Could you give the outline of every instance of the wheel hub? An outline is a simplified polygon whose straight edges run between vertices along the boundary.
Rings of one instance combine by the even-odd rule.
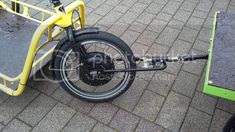
[[[101,86],[107,84],[113,77],[114,72],[113,74],[112,72],[110,73],[105,72],[102,70],[111,70],[115,68],[114,64],[109,56],[104,54],[105,53],[97,52],[90,52],[92,53],[87,53],[85,57],[84,62],[82,66],[80,66],[79,75],[81,80],[85,83],[92,86]]]

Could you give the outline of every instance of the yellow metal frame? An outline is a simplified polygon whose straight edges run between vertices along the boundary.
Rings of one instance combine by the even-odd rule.
[[[54,48],[51,49],[42,56],[39,59],[35,60],[35,57],[38,51],[42,49],[52,41],[60,37],[64,32],[64,30],[61,31],[57,33],[53,33],[53,27],[57,26],[63,28],[70,26],[71,26],[72,23],[77,22],[79,18],[73,19],[72,20],[73,11],[79,9],[80,21],[81,28],[85,28],[85,6],[83,2],[81,1],[75,1],[66,7],[65,6],[65,10],[66,14],[58,10],[58,7],[55,7],[55,12],[48,11],[28,4],[26,3],[15,0],[8,0],[8,2],[14,2],[15,4],[19,4],[22,9],[24,9],[20,12],[17,12],[9,7],[8,5],[1,0],[0,1],[0,7],[11,13],[28,19],[36,22],[40,24],[34,33],[31,42],[27,55],[24,67],[22,73],[16,77],[12,78],[6,75],[0,73],[0,78],[2,78],[3,82],[0,86],[0,90],[12,96],[19,96],[23,92],[28,79],[32,68],[39,64],[41,62],[53,52]],[[41,19],[34,18],[34,17],[30,15],[29,10],[35,10],[41,13]],[[40,42],[42,36],[46,31],[48,35],[47,41],[41,46],[39,46],[39,42]],[[10,82],[16,82],[19,81],[18,88],[15,89],[8,86],[7,83]],[[47,15],[51,16],[47,19],[46,20],[46,15]]]

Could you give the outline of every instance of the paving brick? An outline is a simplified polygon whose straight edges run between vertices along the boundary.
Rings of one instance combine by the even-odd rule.
[[[205,28],[212,29],[213,21],[214,20],[210,17],[207,17],[206,21],[204,23],[203,27]]]
[[[172,16],[172,15],[161,12],[155,17],[158,19],[168,22],[171,20]]]
[[[194,97],[193,98],[191,105],[191,107],[196,108],[194,109],[200,110],[207,113],[211,115],[213,115],[214,110],[217,102],[217,99],[208,95],[202,93],[196,92]]]
[[[112,25],[112,27],[107,31],[117,36],[120,36],[129,26],[129,25],[124,23],[118,22],[116,22],[116,23]]]
[[[210,42],[211,34],[211,30],[209,29],[202,28],[199,34],[198,39],[201,40],[202,40],[209,43]]]
[[[149,24],[149,25],[147,29],[148,30],[158,33],[159,33],[166,27],[167,23],[167,22],[161,20],[155,19]]]
[[[168,53],[169,56],[176,56],[188,54],[188,52],[189,52],[192,45],[193,44],[180,40],[176,40]]]
[[[147,90],[146,90],[143,95],[140,99],[138,103],[133,112],[134,113],[139,116],[151,121],[154,121],[164,101],[164,97],[156,94]]]
[[[97,123],[93,129],[92,132],[117,132],[117,131],[107,126],[100,123]]]
[[[149,6],[150,2],[151,4],[153,0],[139,0],[137,1],[141,3],[148,4]]]
[[[156,41],[157,43],[168,46],[172,46],[179,33],[179,30],[173,28],[167,27],[166,27],[160,35]]]
[[[182,71],[178,74],[180,75],[178,76],[176,81],[173,86],[172,89],[180,93],[189,97],[193,97],[193,94],[196,88],[197,83],[199,79],[198,77],[192,74]]]
[[[180,8],[181,9],[186,11],[191,12],[194,10],[197,5],[197,3],[195,2],[188,1],[184,1]]]
[[[218,102],[217,107],[223,110],[231,113],[235,113],[235,103],[232,101],[220,98]]]
[[[168,4],[166,3],[170,0],[154,0],[153,2],[165,5],[166,4]]]
[[[212,117],[209,115],[204,113],[191,108],[189,108],[189,110],[187,114],[184,122],[181,129],[181,132],[200,132],[198,131],[203,132],[208,132],[210,123]]]
[[[113,7],[109,5],[105,4],[103,4],[93,12],[95,13],[96,13],[96,14],[104,16],[105,15],[111,10],[112,10]]]
[[[115,11],[111,11],[101,19],[98,23],[101,25],[108,27],[112,26],[122,15],[121,13]]]
[[[98,0],[100,1],[95,0],[91,0],[85,5],[88,7],[94,8],[94,9],[98,7],[104,3],[106,1],[104,0]]]
[[[120,109],[110,124],[110,126],[120,131],[124,132],[133,131],[135,128],[139,120],[139,118],[130,113]]]
[[[86,114],[90,112],[94,105],[93,103],[86,102],[76,98],[74,98],[69,104],[69,106],[77,110],[78,111]]]
[[[33,128],[32,132],[43,131],[60,131],[66,124],[75,113],[76,112],[72,109],[66,106],[61,104],[57,104],[45,117],[41,120],[37,126]]]
[[[190,18],[187,23],[186,26],[196,30],[200,30],[204,22],[204,19],[199,18],[195,17],[190,17]]]
[[[183,22],[176,20],[172,19],[168,24],[169,27],[175,28],[181,30],[183,28],[184,24]]]
[[[87,25],[92,26],[96,24],[96,23],[103,17],[94,13],[90,13],[87,17],[86,21]]]
[[[137,2],[130,8],[130,12],[131,11],[138,14],[142,13],[148,5],[141,3]]]
[[[205,0],[201,0],[197,6],[196,9],[209,12],[210,9],[213,3],[213,1]]]
[[[126,92],[122,95],[114,100],[113,103],[126,110],[131,111],[135,108],[134,107],[142,94],[147,84],[147,82],[143,80],[136,78],[134,82],[130,88],[129,88],[127,92]]]
[[[133,22],[130,27],[129,29],[137,32],[142,33],[145,29],[147,26],[147,25],[137,22]]]
[[[186,114],[190,101],[190,99],[186,97],[181,95],[174,92],[170,92],[170,93],[167,98],[166,101],[163,106],[160,112],[160,113],[157,118],[156,123],[172,131],[178,131],[180,127],[182,122],[183,122],[184,117]]]
[[[205,67],[207,61],[205,60],[195,60],[197,61],[188,62],[184,63],[183,68],[183,70],[189,72],[200,76],[204,68],[204,65]],[[206,54],[202,52],[201,51],[193,50],[192,50],[190,53],[190,55],[202,54]]]
[[[192,16],[200,18],[205,19],[207,18],[208,12],[206,12],[198,10],[194,10],[193,14],[192,15]]]
[[[153,45],[152,44],[158,36],[158,33],[153,32],[149,31],[144,31],[137,40],[136,42],[149,46]]]
[[[46,96],[42,94],[39,96],[28,106],[18,115],[18,118],[23,121],[32,126],[35,126],[49,111],[53,108],[56,103],[56,101],[55,101],[49,97]]]
[[[155,15],[145,12],[143,12],[136,20],[136,21],[147,25],[151,23],[151,22],[155,16]]]
[[[114,8],[114,10],[119,12],[124,13],[130,8],[128,7],[120,4]]]
[[[172,62],[171,64],[170,62],[165,70],[167,72],[174,75],[178,75],[179,72],[182,66],[182,63],[180,62]]]
[[[180,2],[171,1],[170,0],[164,8],[163,7],[163,12],[170,14],[173,14],[171,15],[175,14],[176,10],[177,11],[181,4]]]
[[[151,71],[147,71],[145,72],[137,72],[136,77],[138,78],[136,79],[141,79],[146,81],[147,82],[151,81],[155,72]],[[143,62],[140,62],[139,66],[138,64],[139,67],[143,66]]]
[[[146,9],[145,11],[151,13],[151,14],[155,14],[155,15],[159,13],[164,6],[163,4],[155,3],[152,2]]]
[[[2,131],[3,132],[29,132],[31,129],[32,128],[21,121],[17,119],[15,119],[9,123]]]
[[[46,94],[47,95],[51,95],[59,86],[59,84],[57,83],[53,83],[49,81],[43,80],[45,81],[38,81],[40,80],[35,81],[31,80],[33,81],[30,80],[28,84],[28,86],[32,87],[40,91],[41,92]]]
[[[107,103],[103,103],[101,104],[96,104],[94,108],[93,108],[89,114],[92,117],[98,120],[99,121],[105,123],[103,124],[108,124],[111,120],[114,115],[118,110],[118,108],[111,104]]]
[[[136,127],[136,132],[163,132],[164,128],[163,130],[163,127],[160,126],[148,121],[142,119],[139,123],[137,129]]]
[[[132,52],[133,50],[134,56],[139,57],[145,56],[146,52],[148,51],[149,47],[145,45],[137,43],[134,43],[131,47]]]
[[[148,89],[161,95],[166,96],[167,96],[173,83],[174,82],[176,77],[175,76],[165,72],[159,71],[161,72],[156,72],[156,74],[154,76],[147,89]]]
[[[218,109],[216,109],[213,117],[210,129],[210,132],[220,132],[222,131],[224,126],[229,119],[229,117],[230,119],[232,115],[228,113]]]
[[[186,23],[189,18],[191,14],[192,13],[182,10],[178,10],[174,17],[175,20],[181,21],[185,23]]]
[[[129,46],[133,44],[136,39],[137,39],[140,34],[140,33],[129,30],[126,31],[122,34],[121,39],[123,39]]]
[[[224,9],[228,9],[227,8],[230,2],[230,0],[226,0],[222,1],[218,0],[215,0],[214,5],[213,3],[213,7]]]
[[[195,40],[197,36],[198,32],[198,31],[185,27],[184,27],[180,34],[179,39],[180,39],[193,43]]]
[[[193,49],[199,50],[203,52],[208,53],[209,46],[210,44],[203,41],[197,40],[196,39],[195,45],[194,43]]]
[[[147,56],[162,56],[166,55],[167,51],[168,53],[169,47],[165,46],[155,43],[150,47],[150,48],[147,53]]]
[[[105,3],[112,6],[116,6],[122,1],[120,0],[106,0]]]
[[[21,96],[17,97],[11,97],[6,100],[2,105],[1,103],[0,110],[0,122],[5,125],[6,124],[10,122],[13,118],[23,110],[25,106],[29,104],[36,96],[40,93],[32,89],[27,87],[23,94]]]
[[[197,87],[197,91],[203,92],[204,85],[205,77],[205,72],[206,72],[205,68],[204,68],[202,76],[201,75],[200,80]]]
[[[129,11],[125,13],[119,20],[121,22],[127,23],[128,24],[132,24],[130,23],[134,22],[134,20],[139,16],[137,14]]]
[[[57,89],[52,95],[53,98],[65,104],[69,103],[72,99],[74,97],[71,95],[62,88],[61,87]]]
[[[91,130],[94,126],[96,123],[97,122],[93,119],[89,117],[78,112],[78,113],[75,114],[75,115],[68,123],[64,128],[62,131],[63,132],[87,132],[91,131]]]
[[[9,98],[9,94],[8,96],[5,92],[4,94],[1,90],[0,95],[0,104],[4,102],[5,100]]]
[[[228,13],[234,13],[235,11],[235,4],[233,5],[229,5],[228,9],[227,10]]]
[[[137,0],[122,0],[121,4],[129,7],[133,6]]]

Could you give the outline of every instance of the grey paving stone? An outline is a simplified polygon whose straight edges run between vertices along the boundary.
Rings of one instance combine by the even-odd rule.
[[[186,26],[196,30],[200,30],[204,22],[204,19],[199,18],[195,17],[192,16],[192,18],[191,16],[186,25]]]
[[[180,40],[176,40],[168,53],[169,56],[176,56],[188,54],[192,45],[193,44]]]
[[[116,6],[122,1],[120,0],[106,0],[105,3],[112,6]]]
[[[136,42],[149,46],[153,45],[152,44],[158,36],[158,33],[153,32],[149,31],[144,31],[137,40]]]
[[[212,132],[221,132],[224,126],[229,119],[232,115],[228,113],[218,109],[216,109],[212,120],[211,126],[209,131]]]
[[[184,24],[183,22],[176,20],[172,19],[168,24],[169,27],[175,28],[181,30],[183,28]]]
[[[128,91],[124,93],[124,94],[114,100],[113,103],[126,110],[131,111],[135,108],[134,107],[139,99],[145,88],[147,84],[147,82],[143,80],[136,78],[132,85],[128,90]]]
[[[147,25],[151,23],[151,22],[155,16],[155,15],[145,12],[143,12],[136,20],[136,21]]]
[[[165,12],[161,12],[155,17],[158,19],[168,22],[171,20],[172,16],[172,15],[164,13]]]
[[[137,129],[136,127],[136,132],[163,132],[164,128],[163,130],[163,127],[160,126],[148,121],[142,119],[139,123]]]
[[[111,11],[101,19],[98,23],[98,24],[108,27],[112,26],[122,15],[122,14],[118,12],[111,10],[113,11]]]
[[[151,13],[151,14],[155,14],[155,15],[159,13],[164,6],[163,4],[155,3],[152,2],[146,9],[145,11]]]
[[[167,98],[166,101],[163,106],[160,112],[160,113],[157,118],[156,123],[172,131],[178,131],[183,121],[184,117],[186,114],[190,101],[191,100],[187,97],[181,95],[174,92],[170,92],[170,93]]]
[[[196,92],[194,97],[193,98],[191,105],[191,107],[196,108],[194,109],[200,110],[207,113],[211,115],[213,115],[213,111],[214,112],[217,101],[217,99],[208,95],[198,92]]]
[[[205,0],[201,0],[197,6],[196,9],[204,11],[207,11],[207,13],[210,9],[213,3],[213,1]]]
[[[197,36],[198,32],[198,31],[185,27],[184,27],[181,33],[180,34],[179,39],[180,39],[193,43],[195,40]]]
[[[69,104],[69,106],[77,110],[78,111],[86,114],[90,112],[94,105],[93,103],[86,102],[76,98],[74,98]]]
[[[0,124],[0,132],[4,127],[4,125]]]
[[[107,126],[100,123],[97,123],[93,129],[92,132],[117,132],[117,131]]]
[[[209,43],[210,42],[211,34],[211,30],[209,29],[202,28],[199,34],[198,39],[201,40],[202,40]]]
[[[53,98],[65,104],[69,103],[73,98],[74,97],[67,92],[61,87],[57,89],[52,95]]]
[[[230,2],[230,0],[218,1],[220,0],[215,0],[214,5],[213,3],[213,7],[224,9],[228,9],[227,8]]]
[[[120,131],[125,132],[134,131],[139,120],[140,119],[136,116],[130,113],[120,109],[117,113],[116,115],[110,124],[110,126]]]
[[[87,17],[86,22],[88,26],[92,26],[96,24],[96,23],[103,17],[94,13],[90,13]]]
[[[235,103],[232,101],[220,98],[218,102],[217,107],[223,110],[234,114],[235,112]]]
[[[40,91],[41,92],[46,94],[47,95],[51,95],[59,86],[59,84],[57,83],[53,83],[49,81],[43,80],[45,81],[41,81],[37,80],[37,81],[32,80],[32,81],[30,80],[28,84],[28,86],[32,87]]]
[[[121,4],[122,4],[129,7],[133,6],[137,0],[122,0]]]
[[[91,0],[85,5],[88,7],[94,8],[94,9],[98,7],[104,3],[106,1],[104,0],[98,0],[100,1],[95,0]]]
[[[169,47],[155,43],[153,43],[153,44],[150,48],[147,53],[147,56],[162,56],[166,55],[167,51],[168,53]]]
[[[128,24],[132,24],[130,23],[134,22],[134,20],[139,16],[137,14],[129,11],[125,13],[119,20],[121,22],[127,23]]]
[[[213,18],[209,17],[207,17],[206,21],[204,23],[203,27],[205,28],[212,29],[212,24],[213,26],[212,22],[213,24]]]
[[[66,106],[61,104],[57,104],[45,117],[41,120],[37,126],[33,128],[32,132],[38,132],[38,131],[42,132],[46,132],[48,131],[53,132],[60,131],[66,124],[75,113],[76,112],[72,109]]]
[[[23,110],[25,106],[29,104],[36,96],[40,93],[30,88],[26,87],[26,89],[22,95],[18,97],[12,97],[8,98],[5,102],[0,105],[0,122],[5,125],[10,122],[13,118]]]
[[[197,61],[188,62],[184,63],[183,68],[183,70],[189,72],[200,76],[205,66],[207,61],[205,60],[195,60]],[[193,55],[200,54],[204,54],[206,53],[197,50],[193,50],[188,54]]]
[[[128,7],[120,4],[114,8],[114,10],[119,12],[124,13],[130,8]]]
[[[134,42],[138,37],[139,37],[140,33],[129,30],[127,30],[122,34],[121,39],[123,39],[130,47]]]
[[[94,13],[100,15],[104,16],[105,15],[111,10],[112,10],[113,7],[109,5],[105,4],[103,4],[95,10],[94,9]]]
[[[5,100],[9,98],[9,95],[8,95],[1,91],[0,94],[0,104],[4,102]]]
[[[167,72],[174,75],[178,75],[179,72],[182,66],[182,63],[180,62],[172,62],[171,64],[170,62],[165,70]]]
[[[195,45],[194,43],[193,49],[199,50],[204,52],[207,53],[208,53],[209,46],[210,44],[203,41],[197,40],[196,39]]]
[[[184,1],[180,8],[180,9],[191,12],[193,11],[197,4],[196,2],[186,1]]]
[[[98,120],[99,121],[105,123],[103,124],[108,124],[111,120],[114,115],[118,110],[119,109],[115,106],[109,103],[103,103],[99,104],[96,104],[94,108],[93,106],[93,108],[89,114],[92,117]]]
[[[183,132],[200,132],[198,131],[203,132],[208,132],[210,124],[210,122],[212,118],[210,115],[204,113],[191,108],[189,108],[189,110],[187,114],[184,122],[180,131]]]
[[[176,20],[181,21],[185,23],[186,23],[189,18],[191,14],[192,13],[182,10],[178,10],[174,17],[172,17]]]
[[[153,2],[165,5],[166,4],[168,4],[166,3],[170,0],[154,0]]]
[[[142,79],[146,81],[147,82],[151,81],[155,72],[151,71],[147,71],[145,72],[139,72],[136,74],[136,78],[138,79]],[[138,65],[139,67],[143,66],[143,62],[142,62]]]
[[[207,18],[208,12],[206,12],[198,10],[194,10],[193,14],[192,15],[192,16],[200,18],[205,19]]]
[[[176,10],[177,11],[181,4],[180,2],[171,1],[170,0],[164,8],[163,7],[163,12],[170,14],[173,14],[171,15],[175,14]]]
[[[166,27],[167,23],[167,22],[161,20],[155,19],[148,25],[150,26],[146,27],[148,28],[146,29],[154,32],[159,33]]]
[[[134,113],[137,115],[139,115],[141,117],[151,121],[154,121],[164,101],[164,97],[156,94],[150,91],[146,90],[140,99],[138,103],[133,112]]]
[[[142,13],[148,5],[146,4],[141,3],[137,2],[130,8],[130,11],[134,12],[138,14]]]
[[[139,57],[145,56],[145,55],[149,48],[150,47],[139,43],[134,43],[131,47],[132,52],[133,50],[134,56]]]
[[[228,13],[234,13],[235,11],[235,4],[232,5],[230,4],[227,10]]]
[[[153,0],[139,0],[137,1],[141,3],[148,4],[149,6],[150,2],[151,4]]]
[[[3,132],[29,132],[31,129],[32,128],[21,121],[17,119],[15,119],[11,121],[2,131]]]
[[[168,27],[167,26],[159,36],[157,40],[156,41],[157,43],[168,46],[172,46],[179,33],[179,30],[172,28]]]
[[[173,82],[174,82],[176,77],[175,76],[165,72],[161,71],[160,72],[156,72],[156,73],[153,78],[149,85],[148,85],[147,89],[151,90],[152,91],[164,96],[167,96],[172,86]]]
[[[91,130],[96,123],[97,122],[93,119],[89,117],[78,112],[75,115],[68,123],[64,128],[62,131],[63,132],[87,132],[91,131]]]
[[[197,91],[203,92],[204,84],[205,79],[205,75],[206,69],[204,68],[202,76],[201,75],[200,80],[197,87]]]
[[[129,28],[131,30],[141,33],[144,31],[147,26],[147,25],[137,22],[133,22]]]
[[[121,36],[121,35],[129,26],[129,25],[124,23],[118,22],[116,22],[116,23],[112,25],[110,29],[107,31],[117,36]]]
[[[189,97],[193,97],[193,94],[196,88],[197,84],[197,83],[199,79],[198,77],[192,74],[182,71],[180,71],[179,76],[178,76],[176,81],[173,86],[172,89],[180,93]]]
[[[49,111],[53,108],[56,103],[56,101],[55,101],[49,97],[46,96],[42,94],[39,96],[28,106],[18,115],[18,118],[23,121],[32,126],[35,126]]]

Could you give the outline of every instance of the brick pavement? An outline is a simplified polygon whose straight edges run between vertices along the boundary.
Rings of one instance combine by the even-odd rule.
[[[184,132],[205,132],[209,131],[214,132],[220,131],[226,121],[235,111],[235,103],[230,101],[204,94],[202,92],[204,73],[206,61],[197,61],[190,63],[178,63],[170,64],[166,70],[158,72],[152,72],[138,73],[135,81],[129,90],[124,94],[111,102],[96,104],[85,102],[72,97],[61,89],[59,85],[48,82],[41,82],[30,80],[27,88],[23,95],[19,97],[10,97],[1,93],[0,100],[0,129],[5,132],[20,131],[24,132],[31,131],[79,131],[83,132],[88,131],[98,132],[123,131],[153,131],[166,132],[171,131],[175,132],[179,131]],[[174,55],[192,53],[205,53],[208,49],[213,15],[215,11],[222,10],[235,13],[235,0],[85,0],[87,11],[87,24],[90,26],[98,26],[102,30],[110,32],[120,37],[128,43],[136,54],[161,55],[167,54]],[[51,9],[50,5],[44,1],[30,1],[28,3]],[[72,1],[62,0],[67,4]]]

